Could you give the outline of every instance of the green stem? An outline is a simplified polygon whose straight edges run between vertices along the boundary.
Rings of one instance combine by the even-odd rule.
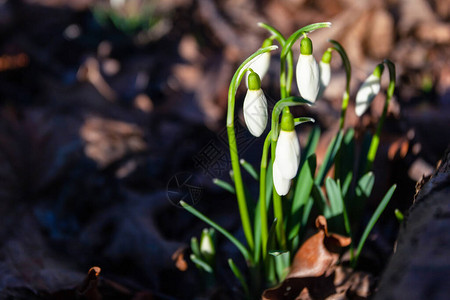
[[[229,87],[228,98],[227,123],[227,130],[232,168],[234,176],[235,187],[240,215],[245,236],[250,249],[252,251],[254,247],[254,242],[248,209],[245,197],[244,187],[240,168],[236,137],[234,126],[235,96],[238,87],[244,75],[249,63],[257,56],[263,53],[277,49],[277,46],[270,46],[257,51],[245,60],[236,71],[232,79]]]
[[[372,169],[373,163],[375,159],[379,144],[380,140],[380,136],[382,127],[387,114],[388,107],[391,99],[394,93],[395,87],[395,65],[391,61],[386,59],[384,62],[387,66],[389,70],[389,74],[390,80],[386,95],[386,100],[384,106],[382,115],[378,123],[377,129],[375,134],[372,139],[367,157],[366,173]]]
[[[330,49],[337,51],[339,53],[345,68],[346,74],[346,87],[343,96],[341,113],[340,122],[340,128],[341,130],[344,126],[346,113],[349,101],[350,88],[351,72],[351,67],[350,62],[346,53],[346,52],[340,43],[334,40],[330,40],[328,41],[334,45],[334,47]]]
[[[282,200],[281,196],[277,193],[275,187],[273,190],[273,203],[274,215],[277,220],[276,229],[277,236],[280,246],[281,250],[285,250],[287,247],[286,241],[286,237],[284,225],[283,211],[282,204]],[[272,167],[275,160],[275,153],[277,141],[272,139],[271,140],[271,149],[272,163]]]
[[[261,230],[262,246],[262,253],[263,261],[265,261],[267,253],[267,246],[268,234],[267,219],[266,196],[266,178],[267,170],[268,154],[270,145],[271,137],[270,131],[266,138],[264,143],[261,161],[260,170],[260,192],[259,196],[260,206]]]

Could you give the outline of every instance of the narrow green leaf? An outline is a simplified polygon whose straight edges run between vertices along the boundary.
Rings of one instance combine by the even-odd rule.
[[[278,281],[278,282],[282,282],[288,274],[290,265],[290,252],[288,251],[272,251],[268,254],[272,255],[272,257],[275,262],[275,270],[277,275]]]
[[[180,201],[180,205],[183,207],[192,214],[207,223],[221,233],[233,243],[238,249],[242,254],[247,261],[252,262],[253,262],[253,260],[249,252],[241,242],[240,242],[232,235],[226,230],[222,227],[210,219],[194,208],[188,204],[183,201]]]
[[[307,142],[305,146],[302,150],[301,157],[301,163],[302,163],[313,154],[315,153],[321,133],[320,128],[319,126],[314,126],[312,130],[309,135]]]
[[[233,194],[235,194],[235,188],[230,184],[229,183],[217,178],[214,178],[213,181],[214,184]]]
[[[374,185],[375,179],[375,175],[371,172],[369,172],[362,177],[361,177],[357,184],[356,189],[356,196],[359,198],[358,201],[363,201],[368,198],[370,197]]]
[[[359,258],[362,249],[369,234],[373,228],[377,221],[389,202],[396,188],[396,187],[395,183],[388,191],[382,200],[373,214],[363,233],[358,245],[356,252],[354,261],[352,262],[352,266],[355,267]]]
[[[354,137],[354,129],[352,128],[346,131],[346,133],[343,138],[342,144],[336,158],[335,167],[335,178],[340,180],[342,184],[342,194],[345,199],[352,180],[355,163],[354,161],[355,157],[354,148],[355,148]]]
[[[248,298],[249,296],[249,289],[246,281],[245,278],[240,270],[231,258],[229,258],[228,261],[229,266],[233,273],[240,283],[243,288],[244,292]]]
[[[200,257],[201,256],[198,240],[196,237],[192,237],[191,240],[191,244],[190,242],[192,252],[198,257]]]
[[[191,261],[195,263],[197,266],[198,267],[209,273],[213,273],[213,271],[212,267],[195,255],[193,254],[191,254],[190,257]]]
[[[322,186],[326,175],[332,166],[335,160],[335,158],[341,146],[342,141],[343,137],[343,133],[341,129],[334,138],[327,149],[326,155],[320,168],[315,181],[319,186]]]
[[[293,200],[290,214],[288,230],[288,239],[293,240],[299,233],[303,212],[311,193],[312,187],[314,183],[314,175],[316,167],[316,157],[313,153],[308,159],[306,163],[304,163],[297,178]]]
[[[257,172],[252,165],[243,159],[240,159],[240,163],[243,167],[255,180],[259,180],[259,176]]]
[[[269,230],[267,245],[266,249],[268,249],[269,254],[270,252],[270,251],[275,249],[276,241],[276,231],[277,219],[275,218]]]

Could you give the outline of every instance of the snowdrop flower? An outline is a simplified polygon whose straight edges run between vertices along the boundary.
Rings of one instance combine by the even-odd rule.
[[[258,137],[264,132],[266,127],[268,118],[267,103],[266,97],[261,89],[260,79],[257,73],[250,69],[250,74],[248,77],[248,88],[247,93],[245,97],[243,105],[244,119],[248,129],[253,136]]]
[[[301,40],[300,53],[296,69],[296,76],[297,84],[301,97],[309,101],[314,102],[316,101],[319,91],[320,86],[320,82],[319,67],[315,59],[312,54],[313,50],[312,41],[306,36]]]
[[[271,53],[270,52],[265,52],[259,55],[253,59],[249,65],[249,69],[250,67],[254,72],[258,74],[260,78],[261,81],[269,69]],[[272,45],[272,40],[270,39],[266,39],[263,43],[261,48],[263,48],[268,47]],[[247,89],[248,87],[248,77],[250,74],[250,72],[246,72],[246,79]]]
[[[215,253],[216,253],[212,235],[214,235],[214,229],[210,228],[209,231],[206,227],[202,232],[200,242],[200,251],[201,253],[209,264],[213,264],[214,260]]]
[[[355,112],[357,116],[362,116],[368,108],[376,95],[379,93],[381,84],[381,76],[383,72],[384,68],[384,64],[379,64],[375,69],[371,75],[366,79],[358,91],[356,97],[356,101]]]
[[[281,124],[281,128],[275,152],[275,158],[273,166],[273,179],[275,188],[278,194],[283,196],[287,194],[289,190],[291,180],[296,176],[300,161],[300,147],[298,138],[294,126],[294,120],[292,114],[286,110],[283,114]]]
[[[325,51],[320,62],[319,63],[320,83],[319,93],[317,98],[319,98],[323,93],[327,86],[329,85],[331,77],[331,72],[330,63],[332,56],[331,50],[329,49]]]

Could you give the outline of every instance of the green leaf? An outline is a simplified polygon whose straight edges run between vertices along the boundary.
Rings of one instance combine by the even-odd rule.
[[[214,184],[233,194],[235,194],[235,188],[230,184],[229,183],[217,178],[214,178],[213,181]]]
[[[355,145],[354,140],[354,129],[350,128],[346,133],[343,139],[342,144],[336,158],[335,167],[335,178],[340,180],[342,184],[342,194],[345,200],[351,183],[353,175],[354,167],[354,162],[355,158],[354,149]]]
[[[245,278],[240,270],[231,258],[229,258],[228,261],[229,266],[233,273],[240,283],[244,290],[244,292],[249,298],[249,289],[246,281]]]
[[[272,258],[275,262],[275,269],[277,277],[279,282],[282,282],[288,274],[290,265],[290,252],[288,251],[270,251],[269,253],[272,257]]]
[[[404,219],[404,215],[403,214],[399,209],[395,209],[395,211],[394,212],[397,219],[399,223],[402,223]]]
[[[201,256],[198,240],[196,237],[192,237],[191,240],[191,244],[190,242],[192,252],[198,257],[202,257]]]
[[[289,218],[290,223],[288,227],[288,239],[293,240],[299,233],[302,218],[305,207],[310,196],[311,192],[314,182],[314,177],[316,166],[316,157],[313,153],[308,159],[306,163],[304,163],[297,178],[294,195]]]
[[[322,186],[326,175],[332,166],[335,160],[337,154],[341,146],[341,145],[343,138],[343,134],[342,130],[340,130],[329,145],[325,157],[317,175],[316,178],[315,182],[320,186]]]
[[[309,135],[307,142],[305,146],[302,150],[301,157],[301,164],[308,158],[315,153],[321,133],[320,128],[319,126],[314,126],[312,130]]]
[[[269,230],[267,245],[266,249],[267,248],[270,254],[270,251],[275,249],[276,241],[276,231],[277,219],[275,218]]]
[[[352,266],[355,267],[359,258],[362,249],[369,234],[373,228],[377,221],[389,202],[396,188],[396,187],[395,183],[388,191],[384,197],[381,201],[368,223],[363,233],[358,245],[354,261],[352,262]]]
[[[213,270],[211,266],[209,265],[204,261],[195,255],[193,254],[191,254],[190,257],[191,261],[195,263],[197,267],[201,268],[202,269],[208,273],[213,273]]]
[[[375,175],[371,172],[369,172],[362,177],[361,177],[357,184],[355,192],[358,199],[358,201],[363,201],[368,198],[370,197],[374,185],[375,179]]]
[[[240,159],[240,163],[243,167],[255,180],[259,180],[259,176],[257,172],[252,165],[243,159]]]
[[[207,223],[221,233],[233,243],[238,249],[242,254],[247,261],[252,262],[253,262],[253,260],[249,252],[241,242],[240,242],[232,235],[226,230],[222,227],[210,219],[194,208],[188,204],[183,201],[180,201],[180,205],[192,214]]]

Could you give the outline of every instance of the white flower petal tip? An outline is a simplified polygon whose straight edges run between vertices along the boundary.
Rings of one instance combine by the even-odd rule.
[[[364,82],[358,91],[356,98],[355,112],[357,116],[362,116],[366,111],[370,105],[374,98],[380,91],[380,78],[372,74],[364,81]]]
[[[300,54],[296,69],[296,76],[297,84],[301,97],[311,102],[315,102],[317,98],[319,92],[320,84],[320,75],[319,66],[313,56],[314,55],[304,55]]]
[[[267,125],[268,116],[267,103],[266,97],[261,89],[257,90],[248,90],[244,100],[243,109],[244,115],[244,119],[248,129],[253,136],[258,137],[263,133]]]
[[[275,160],[274,164],[276,163],[282,176],[287,179],[291,179],[295,177],[297,173],[300,160],[300,148],[299,141],[297,135],[295,131],[285,131],[281,130],[279,135],[275,153]]]
[[[319,62],[320,83],[320,87],[319,91],[318,98],[322,95],[324,91],[329,84],[331,79],[331,70],[330,65],[329,63],[325,63],[322,61]]]
[[[250,62],[249,67],[250,68],[260,76],[261,81],[266,74],[269,68],[270,62],[270,56],[271,56],[270,52],[264,52],[256,57]],[[248,77],[250,73],[251,72],[248,72],[247,71],[245,81],[248,89]]]
[[[289,191],[291,183],[291,180],[283,177],[280,171],[277,163],[273,163],[273,179],[274,187],[279,196],[285,196]]]

